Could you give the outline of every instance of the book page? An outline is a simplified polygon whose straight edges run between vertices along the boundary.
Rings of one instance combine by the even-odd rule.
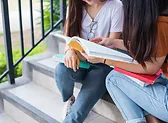
[[[75,36],[73,37],[72,37],[68,43],[68,45],[79,51],[83,51],[84,50],[87,54],[89,56],[97,57],[102,58],[114,60],[127,62],[132,63],[138,63],[135,61],[133,61],[133,58],[126,54],[113,49],[108,48],[92,42],[86,40]]]
[[[133,77],[127,75],[125,75],[136,83],[143,87],[148,85],[150,84],[145,83],[142,81]]]
[[[86,52],[88,55],[89,56],[98,57],[108,59],[114,60],[127,62],[132,63],[138,63],[134,60],[133,62],[133,58],[126,54],[110,48],[108,48],[104,46],[102,46],[98,44],[92,42],[79,38],[78,39],[83,46],[86,46],[83,48],[89,50]],[[88,48],[85,48],[86,47]]]

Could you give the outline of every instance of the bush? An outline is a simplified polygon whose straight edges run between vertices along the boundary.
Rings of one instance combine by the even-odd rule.
[[[2,75],[6,70],[6,58],[5,53],[0,53],[0,75]],[[28,56],[31,56],[36,54],[41,53],[46,49],[46,46],[44,45],[40,45],[34,49]],[[15,77],[18,77],[22,75],[22,65],[20,62],[20,64],[16,66],[14,71]],[[22,58],[21,57],[21,53],[20,50],[13,50],[13,59],[14,63],[16,63],[18,59]],[[0,81],[0,83],[6,81],[7,81],[7,77],[6,77]],[[26,49],[25,51],[27,51]]]
[[[1,53],[0,51],[0,75],[4,73],[6,69],[6,58],[5,53]],[[7,79],[5,78],[1,81],[5,81]]]
[[[3,33],[0,32],[0,36],[3,36]]]
[[[44,1],[46,5],[44,7],[44,27],[45,31],[49,30],[50,28],[50,0],[44,0]],[[54,0],[53,3],[53,15],[54,23],[55,23],[59,20],[60,16],[60,3],[59,5],[60,1],[58,0]]]

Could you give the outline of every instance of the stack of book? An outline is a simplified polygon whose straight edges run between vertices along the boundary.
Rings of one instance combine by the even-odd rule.
[[[159,77],[161,76],[162,72],[161,68],[157,73],[153,75],[141,74],[130,72],[117,67],[114,67],[114,70],[121,73],[125,74],[127,77],[131,79],[135,82],[143,87],[145,86],[154,84]]]

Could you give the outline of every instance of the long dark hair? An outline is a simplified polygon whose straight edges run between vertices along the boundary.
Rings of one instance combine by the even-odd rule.
[[[162,1],[168,1],[168,0],[123,0],[124,10],[124,17],[123,36],[124,44],[135,60],[136,60],[145,67],[145,61],[152,61],[151,57],[153,56],[156,58],[157,38],[157,23],[158,17],[165,8],[163,8],[163,5],[166,4]],[[158,2],[161,1],[163,2]]]
[[[82,25],[81,25],[83,14],[83,8],[85,4],[86,3],[82,0],[69,0],[68,9],[67,11],[69,12],[67,13],[68,15],[66,22],[65,21],[64,34],[66,34],[66,35],[71,37],[74,36],[81,36],[81,29]]]
[[[160,15],[164,16],[168,16],[168,0],[159,0],[159,9]]]

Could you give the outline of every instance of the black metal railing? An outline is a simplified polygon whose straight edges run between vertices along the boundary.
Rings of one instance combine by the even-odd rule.
[[[4,42],[6,57],[7,69],[0,77],[0,81],[6,76],[8,76],[8,80],[11,84],[15,84],[15,80],[14,71],[15,67],[29,54],[35,47],[55,29],[59,26],[60,26],[60,24],[62,28],[66,18],[66,0],[60,0],[60,18],[55,24],[54,22],[53,13],[54,15],[53,4],[53,0],[50,0],[50,29],[46,31],[44,29],[44,11],[43,0],[40,0],[41,11],[41,27],[42,35],[40,39],[41,40],[35,41],[34,34],[34,30],[33,13],[33,9],[32,0],[29,0],[30,6],[30,13],[31,31],[31,36],[32,46],[25,54],[24,49],[24,42],[23,33],[22,14],[22,8],[21,4],[22,0],[18,0],[19,19],[20,30],[21,52],[21,58],[15,63],[13,62],[12,47],[11,35],[10,24],[9,13],[8,4],[8,0],[1,0],[2,16],[3,28],[4,38]],[[38,43],[35,43],[36,42]]]

